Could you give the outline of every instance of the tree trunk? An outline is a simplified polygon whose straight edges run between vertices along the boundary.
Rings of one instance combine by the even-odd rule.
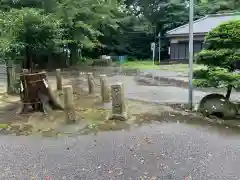
[[[225,96],[226,100],[229,100],[230,98],[231,93],[232,89],[232,86],[230,84],[227,88],[227,92]]]
[[[12,63],[8,63],[7,66],[7,93],[9,94],[13,94],[17,93],[17,91],[15,87],[16,76],[15,65]]]
[[[22,88],[20,94],[22,103],[22,107],[20,113],[26,112],[30,110],[28,106],[32,107],[32,110],[37,111],[42,111],[46,113],[49,109],[63,110],[64,108],[60,102],[59,102],[47,81],[47,79],[46,72],[39,72],[41,73],[27,74],[22,74],[20,75],[20,79],[22,84]]]
[[[25,51],[26,51],[25,54],[26,52],[25,56],[25,60],[23,60],[22,68],[24,69],[28,69],[30,73],[31,71],[32,73],[32,58],[29,46],[26,46]]]
[[[70,54],[70,65],[72,65],[78,61],[79,59],[78,48],[76,44],[71,44],[70,46],[69,44]]]

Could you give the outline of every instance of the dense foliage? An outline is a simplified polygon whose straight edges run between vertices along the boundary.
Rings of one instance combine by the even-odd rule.
[[[36,59],[37,56],[44,55],[48,57],[54,54],[64,54],[64,48],[69,48],[71,52],[70,57],[72,64],[86,57],[95,58],[102,54],[121,55],[127,55],[133,58],[142,59],[151,57],[150,44],[153,41],[157,42],[157,34],[160,32],[162,36],[162,53],[166,58],[168,42],[165,38],[165,32],[180,25],[185,24],[188,20],[188,1],[184,0],[87,0],[0,0],[0,55],[5,59],[14,58],[17,56],[24,56],[28,59]],[[238,11],[240,8],[239,2],[235,0],[197,0],[195,3],[195,19],[210,13],[233,11]]]
[[[33,54],[37,53],[41,51],[47,51],[55,46],[59,41],[61,37],[61,33],[58,29],[60,25],[60,21],[50,14],[43,14],[42,10],[30,8],[24,8],[19,10],[13,9],[7,12],[1,12],[0,16],[0,20],[1,34],[0,41],[1,55],[7,57],[13,58],[18,55],[22,52],[25,52],[28,61],[28,58],[32,58]]]
[[[235,20],[222,24],[216,28],[209,32],[205,39],[205,43],[208,47],[197,54],[197,61],[206,65],[208,69],[196,71],[194,75],[196,79],[195,82],[197,86],[210,87],[227,87],[230,89],[231,87],[240,88],[240,73],[234,73],[237,64],[240,60],[240,20]]]

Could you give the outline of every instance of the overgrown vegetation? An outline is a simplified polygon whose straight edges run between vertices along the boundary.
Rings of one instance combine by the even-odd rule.
[[[209,32],[205,39],[205,43],[208,47],[200,52],[197,56],[197,61],[207,66],[207,69],[203,69],[195,72],[194,77],[195,75],[195,85],[203,87],[223,87],[228,88],[226,98],[229,99],[231,92],[232,88],[240,88],[240,74],[233,72],[238,68],[237,64],[240,60],[240,20],[234,20],[236,21],[231,21],[223,24]]]
[[[157,41],[157,33],[161,31],[162,37],[162,59],[167,58],[167,50],[168,42],[165,38],[165,32],[180,25],[185,24],[188,20],[188,1],[182,0],[85,0],[0,0],[0,51],[2,59],[14,59],[27,60],[24,66],[31,66],[31,60],[35,63],[44,65],[54,63],[58,64],[62,61],[66,60],[69,55],[67,49],[70,49],[70,65],[80,61],[86,58],[95,58],[102,54],[119,55],[126,55],[135,59],[147,59],[151,54],[149,46],[151,41]],[[240,8],[239,2],[235,0],[217,0],[197,0],[195,6],[196,19],[210,13],[233,11],[238,11]]]

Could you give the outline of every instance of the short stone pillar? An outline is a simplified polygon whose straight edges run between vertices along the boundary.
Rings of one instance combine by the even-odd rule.
[[[60,69],[56,69],[56,78],[57,90],[60,90],[61,92],[62,88],[62,81],[61,70]]]
[[[76,114],[74,110],[74,106],[73,93],[73,89],[71,85],[67,85],[69,86],[63,86],[64,100],[64,106],[66,114],[66,123],[75,123],[77,120]]]
[[[93,74],[91,73],[87,73],[88,86],[89,94],[92,94],[94,92],[94,88],[93,90],[94,86],[93,88],[94,84],[93,79]]]
[[[102,102],[110,102],[110,93],[108,83],[107,85],[106,75],[100,75],[100,82],[101,94]]]
[[[111,120],[127,120],[126,103],[125,105],[124,90],[122,82],[117,84],[111,85],[111,89],[112,103],[112,113],[110,117],[108,118]]]
[[[73,107],[73,89],[71,85],[67,85],[69,86],[63,86],[64,98],[64,105],[65,109],[72,109]]]
[[[83,76],[83,72],[78,72],[78,75],[77,80],[80,81],[81,81]]]

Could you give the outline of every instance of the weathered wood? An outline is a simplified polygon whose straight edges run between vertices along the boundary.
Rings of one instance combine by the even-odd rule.
[[[93,75],[92,73],[87,73],[88,86],[89,94],[92,94],[94,92],[94,88]]]
[[[23,86],[24,82],[20,80],[20,98],[22,102],[20,105],[20,107],[18,111],[17,110],[17,114],[19,114],[23,113],[29,109],[29,107],[28,109],[29,105],[28,103],[24,103],[23,101],[25,96],[24,95],[24,88]],[[21,71],[22,75],[28,74],[29,70],[28,72],[28,69],[22,69]]]
[[[51,88],[48,83],[47,80],[46,72],[42,72],[29,74],[25,73],[20,74],[21,88],[20,92],[22,104],[23,104],[22,112],[28,111],[30,110],[29,105],[33,111],[41,111],[45,112],[49,109],[51,109],[47,107],[51,107],[53,109],[58,109],[62,110],[63,109],[62,105],[58,102],[54,96],[54,94],[51,89]]]
[[[60,69],[56,69],[56,80],[57,86],[57,90],[61,91],[62,89],[62,81],[61,70]]]
[[[106,76],[107,75],[100,75],[100,82],[101,94],[102,102],[110,102],[110,96],[109,87],[107,83]]]
[[[123,85],[122,83],[118,83],[118,84],[111,85],[111,89],[112,105],[112,113],[109,119],[120,120],[126,120],[127,118],[126,106],[125,102],[124,91]]]

